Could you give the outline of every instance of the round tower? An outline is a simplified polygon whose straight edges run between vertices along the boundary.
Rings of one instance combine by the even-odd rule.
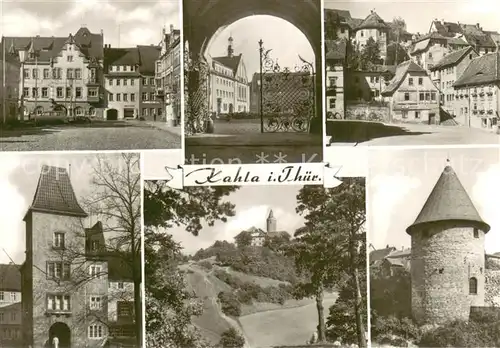
[[[267,219],[267,232],[276,232],[277,226],[277,221],[273,214],[273,211],[271,210]]]
[[[411,237],[411,297],[412,315],[419,324],[432,323],[439,324],[455,319],[468,320],[471,306],[484,306],[485,296],[485,253],[484,249],[485,235],[491,227],[482,220],[472,201],[452,168],[448,163],[434,187],[416,220],[406,231]]]

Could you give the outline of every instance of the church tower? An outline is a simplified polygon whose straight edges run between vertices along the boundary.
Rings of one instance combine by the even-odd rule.
[[[231,35],[228,40],[227,56],[230,58],[232,58],[234,56],[233,41],[234,41]]]
[[[267,233],[274,232],[276,232],[277,228],[277,221],[273,214],[272,208],[267,219]]]
[[[419,324],[439,324],[452,320],[468,320],[471,306],[484,306],[485,298],[485,236],[491,227],[483,221],[452,167],[448,162],[415,221],[406,231],[411,237],[411,282],[412,290],[411,297],[412,315]]]

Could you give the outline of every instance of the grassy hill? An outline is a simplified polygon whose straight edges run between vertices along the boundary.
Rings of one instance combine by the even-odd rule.
[[[295,300],[287,298],[283,304],[257,301],[255,300],[241,305],[241,314],[237,317],[224,314],[218,296],[220,292],[237,293],[234,282],[252,283],[262,288],[271,287],[280,288],[289,285],[286,281],[278,280],[237,271],[228,266],[219,266],[213,257],[195,262],[191,262],[182,266],[185,271],[189,290],[195,293],[204,303],[204,312],[202,316],[193,318],[193,322],[199,327],[205,337],[215,344],[219,342],[221,334],[231,327],[237,328],[243,335],[247,342],[247,348],[266,348],[277,345],[304,344],[315,330],[317,323],[317,315],[315,303],[313,299]],[[336,293],[326,293],[324,302],[325,310],[334,304],[337,297]],[[216,275],[222,278],[226,277],[231,284],[221,280]]]

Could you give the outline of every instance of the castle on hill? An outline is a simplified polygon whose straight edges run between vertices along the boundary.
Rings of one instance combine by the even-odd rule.
[[[411,237],[411,249],[397,250],[388,246],[384,249],[377,250],[370,252],[370,263],[372,268],[377,268],[388,276],[394,275],[395,271],[405,269],[411,273],[411,310],[413,318],[418,324],[441,324],[454,320],[468,320],[470,316],[480,312],[491,311],[500,306],[500,258],[497,254],[485,255],[485,237],[491,228],[481,217],[453,168],[448,162],[423,207],[413,224],[405,230]]]
[[[268,216],[266,220],[266,231],[259,228],[253,226],[247,230],[240,233],[249,233],[252,237],[252,246],[262,246],[265,240],[270,238],[274,238],[284,236],[290,237],[289,233],[285,231],[277,231],[277,220],[274,216],[272,209],[271,209]]]

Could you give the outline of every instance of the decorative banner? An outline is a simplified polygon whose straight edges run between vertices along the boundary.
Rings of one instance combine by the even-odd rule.
[[[166,172],[164,178],[172,188],[181,189],[185,186],[207,186],[248,185],[322,185],[327,188],[331,188],[339,186],[342,182],[336,177],[341,168],[340,166],[333,167],[327,164],[317,163],[308,163],[306,164],[268,164],[246,165],[209,165],[205,166],[193,165],[178,166],[177,168],[165,167]]]

